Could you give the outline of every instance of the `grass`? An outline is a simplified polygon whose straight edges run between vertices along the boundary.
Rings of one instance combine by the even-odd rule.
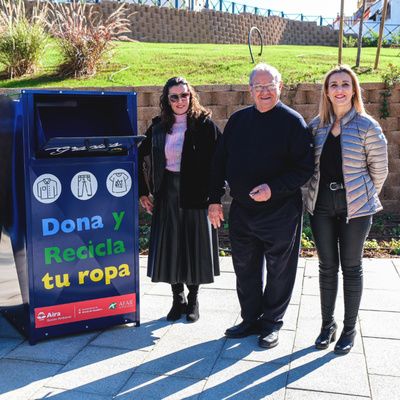
[[[13,80],[0,80],[0,87],[10,88],[35,87],[93,87],[161,85],[171,76],[184,75],[193,85],[212,84],[246,84],[252,65],[247,45],[187,44],[177,44],[117,42],[108,62],[95,77],[87,79],[63,79],[54,75],[55,67],[62,60],[55,41],[51,41],[46,50],[41,72],[36,75]],[[283,46],[265,46],[261,57],[256,55],[260,47],[253,47],[256,62],[264,61],[274,65],[281,71],[286,84],[305,82],[311,83],[320,82],[325,72],[337,64],[337,47],[307,46]],[[380,69],[376,71],[371,70],[375,59],[376,48],[364,48],[362,52],[362,60],[361,69],[365,71],[359,74],[360,82],[375,82],[382,81],[381,74],[389,63],[400,64],[400,49],[381,49]],[[343,63],[354,65],[357,48],[344,48],[343,53]]]

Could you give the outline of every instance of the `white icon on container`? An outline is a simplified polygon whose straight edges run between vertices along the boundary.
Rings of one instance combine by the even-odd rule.
[[[97,180],[95,176],[90,172],[86,171],[82,171],[74,175],[71,181],[71,191],[76,198],[80,200],[88,200],[92,198],[96,194],[98,186]]]
[[[35,181],[33,185],[33,193],[36,199],[40,202],[46,204],[52,203],[56,201],[59,197],[61,193],[62,187],[61,183],[58,178],[54,175],[50,174],[41,174]]]
[[[132,179],[130,175],[126,170],[122,169],[115,169],[109,173],[106,183],[107,188],[110,194],[116,197],[122,197],[126,195],[130,190],[132,186]]]

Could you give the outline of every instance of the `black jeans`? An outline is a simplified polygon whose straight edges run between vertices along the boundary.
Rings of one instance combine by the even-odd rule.
[[[351,219],[347,222],[347,212],[346,195],[344,189],[333,191],[321,184],[313,217],[310,215],[311,226],[319,258],[319,278],[323,326],[326,326],[333,321],[335,305],[338,287],[338,281],[339,261],[341,266],[343,275],[344,303],[345,312],[344,319],[345,330],[355,328],[357,317],[361,299],[363,283],[362,261],[363,247],[372,223],[372,215]]]

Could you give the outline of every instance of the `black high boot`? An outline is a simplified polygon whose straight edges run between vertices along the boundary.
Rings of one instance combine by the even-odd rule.
[[[199,285],[188,285],[189,292],[188,297],[188,302],[186,319],[190,322],[194,322],[198,320],[199,318],[199,312],[198,293]]]
[[[172,307],[167,316],[167,321],[175,321],[181,318],[181,315],[186,313],[187,309],[187,303],[184,292],[184,288],[183,283],[171,284],[173,295],[173,302]]]

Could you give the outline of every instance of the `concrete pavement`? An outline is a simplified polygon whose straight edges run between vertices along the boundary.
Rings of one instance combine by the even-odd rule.
[[[140,259],[141,287],[141,327],[121,326],[104,330],[50,340],[32,346],[0,315],[0,400],[30,400],[37,399],[72,400],[204,399],[339,400],[400,400],[400,259],[364,259],[365,287],[358,324],[358,335],[354,349],[347,356],[335,356],[332,345],[328,350],[318,351],[312,346],[320,327],[318,284],[318,267],[316,259],[300,259],[293,296],[281,330],[279,347],[268,350],[258,348],[256,336],[234,340],[223,337],[225,329],[240,321],[239,307],[235,290],[235,278],[230,257],[222,258],[221,274],[212,285],[202,285],[200,292],[200,320],[192,325],[183,319],[175,323],[166,322],[165,317],[171,305],[169,285],[152,283],[145,275],[146,257]],[[0,247],[0,308],[14,303],[18,296],[15,290],[17,279],[7,239],[3,237]],[[341,321],[343,314],[343,299],[340,291],[337,306],[337,320]]]

